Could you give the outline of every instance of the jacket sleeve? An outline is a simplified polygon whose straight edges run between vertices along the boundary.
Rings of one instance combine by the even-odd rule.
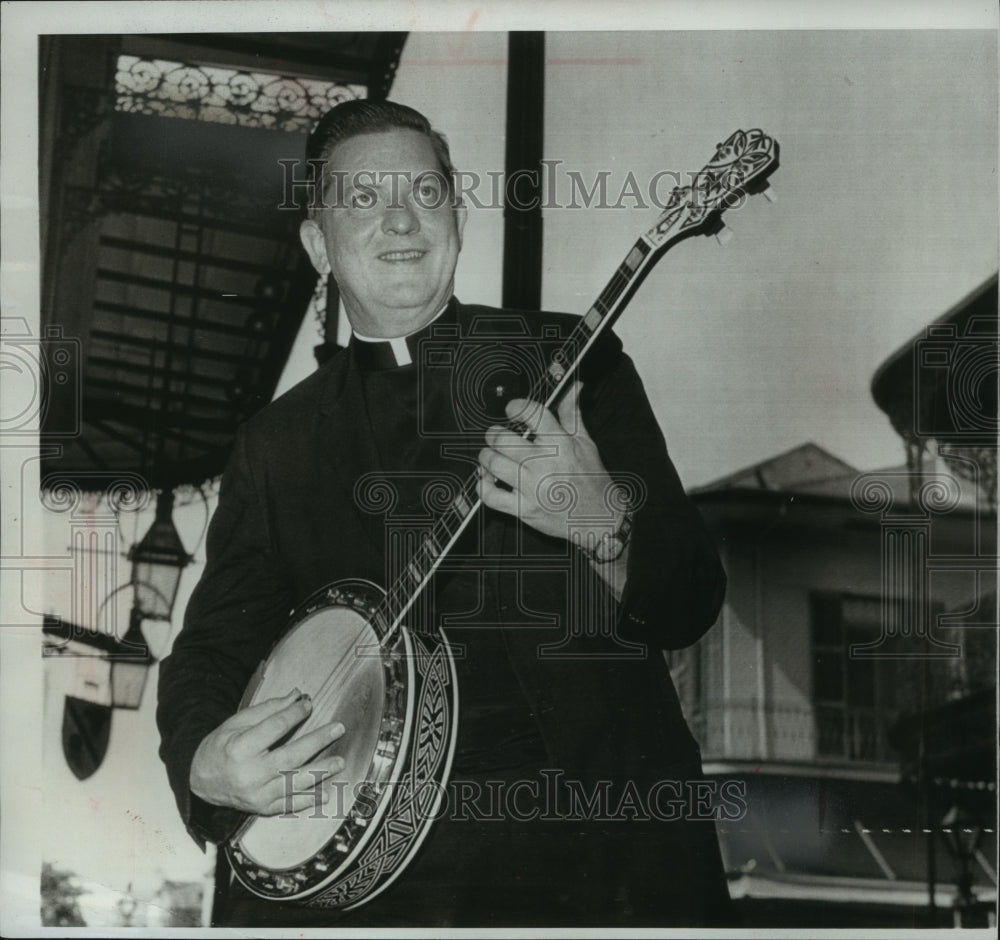
[[[645,642],[663,649],[680,649],[697,641],[714,624],[723,603],[726,579],[716,550],[697,509],[685,492],[667,451],[664,438],[631,359],[621,351],[621,342],[612,333],[596,345],[583,370],[584,391],[580,402],[583,419],[609,473],[625,482],[638,480],[643,492],[634,513],[629,547],[627,580],[617,611],[617,631],[623,639]]]
[[[189,777],[193,756],[202,739],[236,711],[248,682],[287,621],[291,606],[289,585],[270,539],[266,508],[251,471],[246,435],[240,432],[222,480],[218,504],[208,531],[206,567],[186,610],[184,624],[169,655],[160,665],[157,718],[161,739],[160,753],[184,823],[192,836],[203,848],[205,841],[221,842],[231,835],[246,816],[236,810],[213,806],[190,794]]]

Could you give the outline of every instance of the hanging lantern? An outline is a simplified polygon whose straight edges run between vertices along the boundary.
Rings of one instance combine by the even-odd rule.
[[[129,629],[118,645],[118,649],[109,655],[110,663],[111,706],[117,708],[139,709],[149,670],[154,661],[141,629],[143,615],[134,607],[131,612]]]
[[[134,605],[144,619],[170,620],[182,571],[191,560],[185,550],[172,520],[172,512],[174,497],[172,490],[164,490],[158,497],[155,519],[149,531],[130,551],[129,558],[133,565],[132,582],[135,593]]]
[[[43,655],[63,658],[75,665],[69,677],[64,705],[62,733],[63,751],[70,769],[79,780],[88,779],[101,765],[108,749],[113,709],[139,709],[150,668],[155,661],[141,630],[142,614],[133,607],[128,631],[120,641],[108,633],[86,629],[46,614],[43,625]]]

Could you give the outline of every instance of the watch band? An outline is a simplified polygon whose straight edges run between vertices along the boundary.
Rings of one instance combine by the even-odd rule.
[[[622,519],[614,533],[604,533],[598,541],[592,546],[583,548],[584,554],[593,562],[599,564],[605,564],[615,561],[620,558],[628,544],[633,526],[633,514],[631,509],[626,509]]]

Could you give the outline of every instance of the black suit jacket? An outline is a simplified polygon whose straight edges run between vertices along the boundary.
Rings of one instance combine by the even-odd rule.
[[[583,371],[582,417],[610,473],[642,481],[646,494],[635,514],[626,590],[607,621],[586,632],[568,622],[568,576],[506,576],[526,556],[551,556],[552,570],[573,568],[574,550],[565,542],[542,536],[508,516],[483,510],[482,544],[489,555],[496,617],[512,665],[538,722],[550,766],[582,781],[686,779],[700,775],[700,756],[682,715],[661,650],[681,648],[697,640],[714,623],[723,599],[725,579],[716,552],[696,510],[684,493],[638,375],[617,338],[608,333],[589,352]],[[189,793],[189,773],[193,754],[202,738],[235,711],[250,676],[285,627],[291,610],[320,586],[348,576],[383,582],[384,519],[358,509],[354,488],[361,474],[379,466],[373,439],[363,420],[365,405],[356,357],[349,347],[248,422],[239,432],[208,534],[206,568],[187,609],[184,627],[160,669],[158,720],[162,738],[161,750],[183,819],[197,841],[226,839],[241,819],[238,812],[207,807]],[[560,314],[531,314],[462,305],[453,299],[445,319],[459,324],[465,336],[475,329],[529,331],[528,343],[556,332],[567,336],[578,318]],[[522,610],[555,614],[559,627],[524,628]],[[541,646],[558,647],[556,656],[539,655]],[[646,644],[638,657],[634,644]]]

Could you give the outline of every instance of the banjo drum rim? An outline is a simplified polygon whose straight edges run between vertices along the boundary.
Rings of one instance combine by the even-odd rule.
[[[412,739],[416,684],[414,680],[413,644],[408,630],[401,626],[400,637],[390,649],[381,651],[382,664],[390,675],[385,676],[382,714],[378,739],[361,787],[376,779],[376,811],[362,819],[356,814],[357,800],[320,850],[297,864],[280,868],[265,865],[245,855],[239,843],[242,837],[260,816],[255,814],[245,821],[227,842],[225,849],[234,875],[249,892],[266,900],[291,902],[307,900],[325,889],[348,869],[374,836],[391,802],[390,796],[399,779]],[[296,628],[314,614],[335,607],[343,607],[363,615],[379,641],[385,637],[388,625],[376,613],[376,601],[385,598],[385,592],[372,582],[359,579],[346,579],[326,586],[307,598],[290,619],[288,627],[275,643],[261,665],[262,670]],[[334,844],[352,822],[355,830],[345,851]],[[251,681],[240,705],[241,709],[252,703],[259,682]],[[379,753],[387,744],[392,750],[387,773],[384,766],[378,772],[376,765],[387,758]],[[393,881],[396,873],[376,890],[350,906],[358,906]],[[396,707],[399,685],[403,690],[405,705],[400,716]],[[264,887],[250,875],[250,870],[273,885]],[[301,890],[287,884],[287,879],[300,882]],[[444,778],[450,773],[450,753]],[[405,647],[401,657],[398,648],[400,643]],[[280,887],[275,883],[280,879],[286,883]],[[421,835],[414,849],[424,840]]]

